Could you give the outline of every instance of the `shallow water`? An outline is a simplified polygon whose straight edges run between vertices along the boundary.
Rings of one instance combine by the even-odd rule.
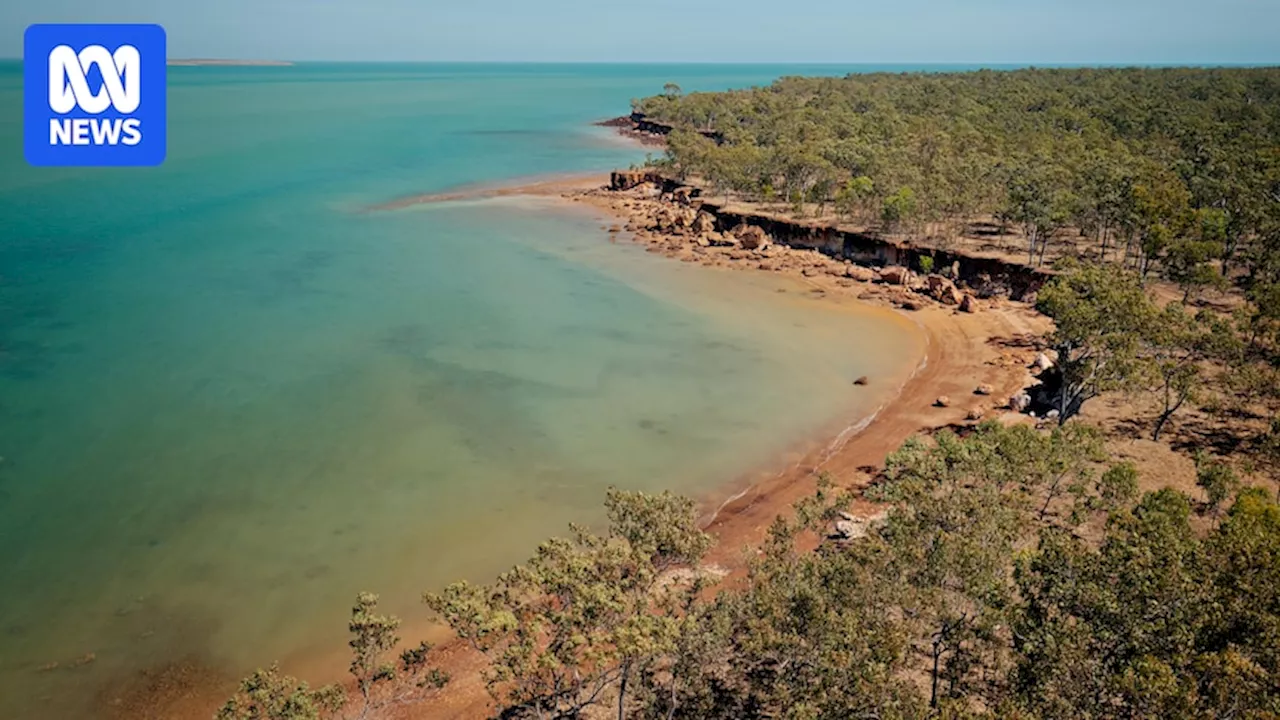
[[[260,664],[339,646],[351,597],[362,588],[380,591],[388,609],[414,617],[418,592],[463,577],[483,580],[571,521],[597,521],[605,487],[674,488],[701,497],[771,465],[803,439],[870,410],[884,398],[849,384],[855,376],[899,373],[918,341],[893,318],[815,304],[773,278],[686,266],[605,241],[599,216],[538,201],[457,202],[370,214],[364,208],[403,196],[526,175],[624,167],[645,155],[588,122],[625,110],[628,99],[657,91],[670,79],[694,90],[750,85],[784,73],[844,72],[836,68],[312,65],[292,68],[170,68],[170,154],[163,168],[125,171],[31,169],[20,158],[16,113],[0,115],[0,648],[0,717],[89,718],[105,684],[180,657],[233,676]],[[0,64],[0,106],[18,107],[19,67]]]

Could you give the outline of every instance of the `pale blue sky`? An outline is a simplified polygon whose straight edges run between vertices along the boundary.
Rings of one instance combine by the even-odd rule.
[[[171,56],[331,60],[588,61],[922,63],[1280,63],[1280,0],[793,0],[595,0],[455,0],[159,0],[7,0],[0,3],[0,57],[21,55],[21,29],[33,22],[150,21],[167,26]]]

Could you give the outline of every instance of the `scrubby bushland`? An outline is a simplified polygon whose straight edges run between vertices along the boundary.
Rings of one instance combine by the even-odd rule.
[[[675,127],[664,164],[677,173],[701,177],[720,192],[758,201],[780,201],[799,212],[833,206],[841,217],[898,231],[930,223],[959,228],[975,218],[992,218],[1025,234],[1028,262],[1041,263],[1060,230],[1069,227],[1094,238],[1099,256],[1116,258],[1145,275],[1156,269],[1182,286],[1188,299],[1202,288],[1222,285],[1224,272],[1242,271],[1251,282],[1276,271],[1277,188],[1280,180],[1280,68],[1040,69],[954,73],[857,74],[842,78],[782,78],[768,87],[715,93],[665,94],[634,101],[634,109]]]
[[[820,481],[818,493],[776,521],[743,576],[717,584],[701,563],[711,540],[698,529],[693,502],[674,496],[610,492],[609,528],[599,535],[577,527],[571,539],[547,541],[529,561],[487,585],[458,584],[425,598],[458,635],[488,657],[484,680],[502,717],[725,718],[1266,718],[1280,711],[1280,506],[1261,489],[1243,489],[1207,464],[1202,474],[1211,503],[1198,504],[1170,489],[1138,496],[1134,467],[1108,463],[1098,432],[1078,422],[1046,431],[988,423],[963,436],[948,432],[909,441],[891,457],[870,495],[888,507],[885,517],[858,540],[823,539],[851,498]],[[314,691],[273,671],[255,673],[219,715],[219,720],[315,718],[341,710],[344,692],[331,688]],[[353,612],[353,672],[358,690],[410,676],[413,688],[439,688],[443,677],[421,670],[423,653],[403,653],[403,671],[381,661],[396,643],[364,595]],[[360,692],[365,699],[345,711],[376,718],[400,692]],[[1219,504],[1228,508],[1215,523],[1193,523],[1193,506],[1216,516]]]

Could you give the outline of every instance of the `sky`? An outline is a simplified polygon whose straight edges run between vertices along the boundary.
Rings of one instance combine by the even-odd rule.
[[[256,0],[3,0],[0,4],[0,57],[21,56],[22,29],[34,22],[158,22],[167,29],[171,57],[353,61],[720,62],[1047,64],[1280,64],[1280,0],[754,0],[592,0]]]

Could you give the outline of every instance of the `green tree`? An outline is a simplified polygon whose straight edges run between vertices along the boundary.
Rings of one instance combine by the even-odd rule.
[[[1002,215],[1021,226],[1028,242],[1028,264],[1043,264],[1051,236],[1065,225],[1070,215],[1069,206],[1070,198],[1061,188],[1060,183],[1045,172],[1024,167],[1014,172],[1006,185],[1007,203]]]
[[[1206,492],[1206,507],[1216,515],[1219,509],[1240,487],[1240,482],[1231,466],[1224,462],[1210,459],[1201,453],[1196,455],[1196,484]]]
[[[346,700],[345,694],[341,687],[332,684],[312,691],[305,682],[280,673],[276,665],[272,665],[269,669],[256,671],[241,681],[239,689],[215,715],[215,720],[315,720],[335,714],[342,708]]]
[[[1100,550],[1093,550],[1079,538],[1059,530],[1046,531],[1035,554],[1019,562],[1016,577],[1023,602],[1011,627],[1018,660],[1011,681],[1020,705],[1042,718],[1186,717],[1195,705],[1195,682],[1187,673],[1187,661],[1195,655],[1196,633],[1208,604],[1199,572],[1203,566],[1198,543],[1188,521],[1189,507],[1185,498],[1170,490],[1147,495],[1136,509],[1115,516]]]
[[[883,200],[881,219],[887,229],[892,230],[898,228],[914,217],[917,211],[917,204],[915,192],[910,187],[903,187]]]
[[[605,701],[610,691],[616,693],[618,718],[625,717],[630,680],[672,651],[680,619],[671,612],[698,577],[673,575],[670,571],[678,565],[696,565],[710,543],[697,527],[693,503],[668,493],[652,496],[611,490],[606,506],[611,530],[603,537],[573,526],[571,539],[551,539],[542,545],[531,560],[502,575],[495,584],[483,588],[460,582],[423,599],[461,637],[490,658],[486,681],[491,694],[505,708],[550,718],[572,718]]]
[[[1162,408],[1154,424],[1152,438],[1158,441],[1163,430],[1170,419],[1187,401],[1193,401],[1200,395],[1204,380],[1201,364],[1207,357],[1206,350],[1213,341],[1207,335],[1221,329],[1221,325],[1215,323],[1209,318],[1189,314],[1181,304],[1170,303],[1154,317],[1146,329],[1144,340],[1149,373]]]
[[[1134,388],[1142,376],[1141,343],[1143,334],[1154,320],[1154,306],[1134,275],[1113,266],[1068,265],[1063,267],[1063,273],[1046,285],[1038,295],[1037,308],[1056,321],[1051,343],[1058,356],[1056,368],[1058,384],[1053,402],[1061,423],[1076,415],[1084,403],[1105,391]]]
[[[431,644],[424,642],[400,653],[398,664],[390,659],[400,640],[396,633],[400,624],[399,617],[376,614],[378,596],[371,593],[360,593],[352,610],[349,629],[352,638],[349,643],[353,656],[349,669],[354,679],[362,701],[358,717],[362,720],[371,713],[391,705],[400,705],[422,700],[427,692],[445,687],[449,678],[444,672],[428,666],[427,662]]]

